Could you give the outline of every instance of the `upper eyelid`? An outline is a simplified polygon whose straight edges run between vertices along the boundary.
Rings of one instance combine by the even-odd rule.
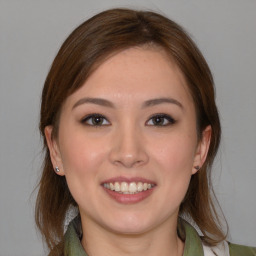
[[[174,120],[175,122],[175,120],[170,114],[162,113],[157,113],[152,115],[147,119],[149,120],[155,117],[159,117],[157,116],[169,118]]]
[[[152,119],[155,117],[158,117],[165,118],[169,121],[167,122],[171,122],[168,124],[173,124],[177,122],[178,121],[171,116],[171,115],[163,113],[157,113],[159,114],[155,114],[150,117],[146,122],[147,123]],[[164,125],[162,126],[166,126],[168,125]]]
[[[110,122],[107,117],[101,114],[97,113],[91,113],[93,114],[89,114],[85,116],[81,119],[81,122],[85,122],[87,120],[96,116],[97,116],[101,117],[105,119],[110,123]]]

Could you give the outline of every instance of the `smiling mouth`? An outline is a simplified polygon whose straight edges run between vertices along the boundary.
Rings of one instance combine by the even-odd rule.
[[[106,183],[103,183],[103,187],[109,190],[116,192],[120,194],[137,194],[151,189],[155,187],[156,185],[152,183],[140,182],[110,182]]]

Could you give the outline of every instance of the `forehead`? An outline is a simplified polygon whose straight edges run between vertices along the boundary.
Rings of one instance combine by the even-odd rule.
[[[118,100],[123,103],[134,100],[140,101],[147,100],[147,98],[164,97],[168,96],[175,97],[179,100],[184,101],[190,101],[192,100],[183,74],[173,60],[168,56],[164,50],[159,47],[133,47],[119,52],[111,56],[99,65],[82,86],[67,99],[68,102],[73,101],[83,96],[94,97],[110,97],[114,100]]]

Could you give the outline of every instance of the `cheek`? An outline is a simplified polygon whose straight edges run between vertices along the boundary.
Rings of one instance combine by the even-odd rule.
[[[93,208],[92,198],[97,197],[98,193],[98,186],[95,186],[95,184],[100,184],[100,171],[104,162],[105,155],[105,150],[102,144],[95,140],[90,140],[83,137],[85,136],[79,136],[76,132],[74,136],[69,136],[62,145],[62,152],[63,166],[68,186],[71,193],[77,204],[83,208],[90,207],[88,208]]]
[[[103,145],[99,140],[95,139],[90,139],[80,132],[74,132],[71,136],[67,134],[63,134],[62,138],[66,138],[60,143],[61,149],[61,153],[64,171],[69,188],[74,198],[79,200],[80,197],[84,197],[91,191],[95,190],[95,187],[91,184],[95,184],[99,183],[99,171],[102,167],[105,157],[105,149]]]
[[[175,205],[179,205],[183,199],[185,195],[188,188],[192,173],[193,166],[195,153],[196,141],[193,137],[188,138],[188,136],[185,135],[181,136],[176,136],[168,139],[169,143],[164,142],[158,144],[158,147],[155,147],[154,156],[158,165],[157,167],[162,174],[160,177],[160,184],[163,184],[164,194],[169,195],[168,197]]]
[[[193,165],[195,155],[196,143],[196,138],[186,135],[182,134],[179,136],[171,136],[162,140],[159,140],[158,143],[154,142],[154,147],[150,148],[154,149],[152,153],[157,160],[157,162],[161,163],[167,172],[174,171],[172,172],[179,171],[191,171],[191,168]]]
[[[162,166],[163,174],[162,178],[162,182],[166,183],[166,188],[176,194],[179,192],[184,193],[187,188],[189,181],[191,177],[193,165],[193,156],[192,152],[185,147],[181,147],[177,148],[170,148],[166,149],[164,154],[162,155],[162,159],[159,160],[159,162]]]
[[[91,169],[92,166],[96,164],[100,164],[102,160],[105,150],[103,145],[102,138],[94,139],[96,138],[90,139],[86,133],[78,129],[72,133],[66,134],[63,132],[62,138],[66,138],[60,142],[61,153],[63,164],[64,170],[70,171],[74,171],[79,172],[79,171],[86,172]]]

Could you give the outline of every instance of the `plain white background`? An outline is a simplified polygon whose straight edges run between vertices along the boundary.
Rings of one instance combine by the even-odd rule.
[[[84,0],[29,0],[0,0],[0,162],[0,256],[30,256],[45,255],[39,234],[35,230],[33,211],[35,196],[32,192],[40,175],[41,153],[41,143],[38,131],[40,96],[44,81],[53,59],[63,41],[75,27],[94,14],[107,8],[116,7],[128,7],[154,10],[166,15],[186,28],[205,56],[212,70],[215,80],[217,95],[217,102],[220,113],[223,131],[223,137],[220,152],[215,162],[213,180],[216,192],[230,227],[230,241],[250,245],[256,245],[256,136],[256,1],[252,0],[190,0],[150,0],[146,1]]]

